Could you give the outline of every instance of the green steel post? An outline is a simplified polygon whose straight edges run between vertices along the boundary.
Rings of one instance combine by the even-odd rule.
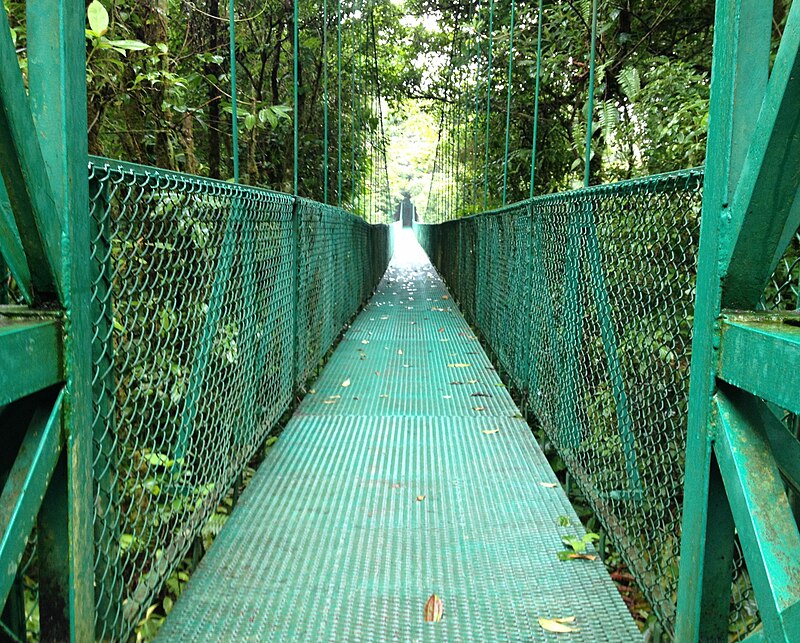
[[[543,0],[539,0],[537,18],[537,49],[535,90],[534,103],[534,124],[531,157],[531,167],[530,190],[529,197],[533,199],[535,191],[535,171],[538,136],[539,106],[541,69],[541,59],[542,19],[543,15],[542,8]]]
[[[3,180],[0,175],[0,261],[4,265],[0,274],[0,278],[3,282],[0,286],[0,291],[5,292],[6,267],[11,273],[26,304],[33,305],[33,289],[30,271],[22,242],[5,188]]]
[[[721,223],[728,217],[728,207],[740,168],[736,159],[741,159],[756,121],[766,86],[772,19],[772,5],[758,0],[717,0],[716,7],[708,147],[698,265],[697,290],[693,331],[680,563],[676,623],[676,641],[728,640],[727,613],[722,618],[719,605],[729,605],[730,587],[730,566],[726,554],[733,536],[731,522],[725,516],[726,497],[713,472],[717,470],[712,457],[713,435],[711,405],[715,384],[721,293],[719,267]],[[724,519],[713,515],[719,509]]]
[[[507,83],[508,83],[507,94],[505,133],[504,159],[503,172],[502,205],[505,206],[507,202],[508,162],[511,108],[512,86],[513,58],[513,44],[515,13],[515,1],[511,0],[511,6],[509,36],[509,57]]]
[[[87,118],[85,72],[85,3],[74,0],[45,0],[27,4],[28,54],[28,82],[31,103],[40,139],[49,143],[41,149],[57,207],[50,214],[56,213],[61,225],[60,249],[63,299],[65,314],[64,369],[67,396],[62,420],[66,441],[65,479],[52,485],[44,506],[50,508],[40,522],[45,529],[51,528],[64,541],[68,557],[62,561],[63,551],[58,551],[59,563],[51,576],[47,567],[46,547],[40,551],[41,573],[57,582],[50,606],[60,602],[65,608],[66,614],[51,614],[54,619],[69,618],[69,638],[79,641],[91,640],[94,635],[95,612],[93,531],[92,446],[92,348],[90,242],[87,167],[88,163]],[[44,634],[47,606],[40,605]]]
[[[40,297],[51,302],[56,298],[64,300],[63,284],[66,278],[62,274],[61,244],[64,224],[61,218],[52,215],[57,211],[54,182],[57,178],[50,177],[44,157],[47,151],[42,148],[43,140],[34,121],[31,104],[20,71],[5,8],[0,5],[0,132],[0,173],[26,256],[32,284],[28,287]],[[47,1],[48,9],[58,14]]]
[[[234,182],[239,183],[239,154],[238,131],[238,108],[237,85],[236,57],[235,44],[235,21],[234,0],[229,0],[229,37],[230,59],[231,91],[232,117],[232,145],[233,167],[233,176]]]
[[[598,14],[597,0],[592,0],[592,15],[589,75],[589,85],[587,107],[587,128],[585,148],[584,186],[588,187],[590,183],[590,174],[591,146],[593,131],[593,121],[595,81],[596,49],[597,27],[597,12]]]

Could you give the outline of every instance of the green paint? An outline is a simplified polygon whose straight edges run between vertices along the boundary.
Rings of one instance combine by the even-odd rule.
[[[56,465],[62,446],[61,417],[64,394],[63,389],[54,401],[39,396],[40,405],[35,409],[11,470],[8,475],[0,497],[0,582],[0,603],[4,604],[16,577],[16,569],[36,520],[42,500]]]
[[[535,170],[538,139],[539,109],[540,87],[541,76],[542,26],[543,14],[542,10],[543,0],[539,0],[537,16],[537,43],[536,66],[535,96],[534,101],[534,125],[532,138],[533,138],[531,154],[531,167],[530,190],[529,197],[532,199],[535,193]]]
[[[62,326],[54,320],[4,316],[0,315],[0,407],[55,384],[63,380],[61,358]]]
[[[510,24],[509,29],[509,56],[507,80],[507,96],[504,151],[503,174],[502,205],[505,206],[507,202],[508,164],[511,108],[513,59],[514,52],[513,45],[515,9],[515,1],[511,0]]]
[[[13,276],[23,298],[28,305],[33,304],[33,286],[25,252],[8,198],[2,178],[0,176],[0,259],[8,268]]]
[[[484,166],[484,180],[483,205],[484,211],[487,207],[488,192],[489,150],[489,139],[490,127],[491,105],[492,73],[493,53],[493,32],[494,10],[494,0],[490,0],[489,11],[489,20],[488,27],[489,37],[487,59],[486,105],[485,114]]]
[[[0,139],[0,172],[26,255],[33,286],[38,298],[51,299],[57,295],[62,300],[64,295],[61,256],[62,219],[52,216],[57,211],[54,190],[46,165],[40,137],[30,108],[30,104],[19,68],[5,8],[0,6],[0,129],[4,134]],[[62,105],[59,99],[54,108]],[[31,61],[36,65],[36,57]]]
[[[596,51],[598,12],[598,7],[597,0],[592,0],[592,14],[589,77],[589,84],[587,104],[587,127],[585,147],[584,178],[584,187],[590,186],[590,173],[591,147],[593,132],[594,95],[595,91]]]
[[[235,0],[229,0],[229,5],[228,9],[230,62],[231,90],[231,100],[232,116],[231,120],[232,132],[233,179],[235,183],[239,183],[239,138],[238,109],[237,76],[236,52],[235,43],[235,10],[234,6]]]

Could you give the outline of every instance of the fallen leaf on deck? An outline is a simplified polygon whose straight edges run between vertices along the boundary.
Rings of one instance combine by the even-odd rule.
[[[492,397],[492,395],[490,394],[485,393],[481,392],[476,392],[471,394],[472,397]]]
[[[443,603],[439,597],[435,594],[432,594],[425,605],[424,612],[424,622],[437,622],[441,621],[443,614]]]
[[[322,403],[327,404],[334,404],[338,401],[334,400],[326,400]]]
[[[450,382],[450,385],[463,385],[463,382],[459,381],[454,381]]]
[[[471,366],[471,364],[465,363],[454,363],[452,364],[448,364],[449,369],[450,368],[467,368]]]
[[[551,632],[560,633],[568,633],[581,631],[577,628],[568,625],[575,621],[575,616],[570,617],[560,618],[552,618],[552,619],[540,617],[538,619],[539,625],[544,629]]]
[[[589,554],[571,551],[561,551],[557,553],[558,559],[562,561],[579,559],[583,559],[587,560],[592,561],[596,560],[597,556],[593,554]]]
[[[450,298],[449,295],[446,295],[442,296],[442,299],[447,300]]]
[[[557,483],[541,482],[538,484],[543,487],[550,488],[554,488],[559,486]]]
[[[476,407],[473,407],[473,410],[476,411],[484,411],[486,407],[480,406]]]
[[[445,329],[443,328],[439,328],[438,331],[439,332],[441,333],[445,331]]]
[[[347,379],[343,381],[341,385],[343,387],[349,387],[351,383],[350,379]]]
[[[403,350],[401,349],[400,348],[397,352],[398,355],[403,355]]]
[[[369,344],[369,341],[365,339],[360,342],[363,344]]]
[[[482,430],[482,433],[488,435],[494,434],[499,432],[500,430],[499,428],[495,428],[493,429],[486,429]]]
[[[423,501],[426,497],[425,495],[420,495],[418,496],[417,496],[416,500],[419,502]]]
[[[478,383],[478,381],[473,379],[474,380],[468,380],[467,384],[474,384]]]

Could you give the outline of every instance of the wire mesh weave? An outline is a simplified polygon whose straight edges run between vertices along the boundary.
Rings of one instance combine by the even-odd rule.
[[[673,629],[677,584],[692,319],[702,193],[702,170],[692,170],[536,198],[498,211],[435,225],[417,225],[418,237],[458,299],[463,311],[488,343],[584,493],[668,631]],[[733,596],[738,605],[748,599],[749,583]]]
[[[388,226],[372,226],[343,211],[269,191],[94,158],[89,167],[95,274],[93,285],[94,350],[95,520],[97,611],[97,636],[101,639],[125,639],[186,552],[231,485],[290,404],[294,394],[377,283],[388,262],[391,241]]]

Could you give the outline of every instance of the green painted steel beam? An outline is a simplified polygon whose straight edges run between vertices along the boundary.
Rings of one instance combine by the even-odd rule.
[[[759,77],[760,58],[752,54],[764,44],[753,44],[754,40],[766,40],[769,48],[772,5],[761,0],[716,0],[716,5],[708,140],[697,277],[687,428],[683,511],[675,637],[677,641],[726,640],[728,636],[728,620],[704,618],[718,606],[730,602],[730,574],[726,560],[716,557],[716,552],[729,546],[731,533],[714,522],[711,509],[725,502],[724,494],[714,480],[711,427],[711,402],[716,384],[718,330],[721,296],[719,256],[722,223],[728,216],[731,188],[738,174],[737,163],[749,145],[749,139],[733,135],[734,131],[745,132],[753,127],[757,114],[754,104],[759,104],[762,96],[751,94],[751,100],[741,100],[751,92],[758,92],[759,83],[749,86],[751,71]]]
[[[751,308],[756,306],[768,281],[800,222],[800,207],[794,207],[797,192],[800,185],[800,113],[797,108],[800,103],[800,4],[793,3],[770,77],[730,210],[729,238],[723,237],[723,306],[731,308]]]
[[[14,318],[0,316],[0,406],[10,403],[55,384],[63,380],[61,361],[61,325],[54,320]]]
[[[23,247],[2,177],[0,177],[0,256],[10,270],[21,293],[26,303],[31,304],[33,300],[32,282],[24,247]]]
[[[745,315],[728,315],[723,319],[719,354],[718,377],[735,386],[795,413],[800,413],[800,314],[781,315],[752,313]]]
[[[0,170],[25,251],[34,289],[44,296],[58,295],[63,300],[61,246],[62,222],[59,217],[40,144],[40,139],[19,68],[15,49],[10,36],[10,27],[5,9],[0,6],[0,133]]]
[[[40,408],[35,411],[18,453],[0,496],[0,562],[0,603],[4,604],[17,575],[17,569],[32,529],[35,524],[46,490],[58,460],[62,445],[61,410],[64,394],[62,389],[51,408]]]
[[[87,110],[86,81],[85,4],[74,0],[39,0],[26,4],[30,104],[38,134],[44,166],[38,164],[37,189],[52,195],[54,207],[48,214],[55,223],[48,228],[64,251],[58,255],[64,322],[63,364],[67,398],[63,406],[63,422],[66,444],[63,462],[64,478],[55,473],[45,506],[59,503],[40,524],[40,578],[47,581],[40,584],[40,616],[43,640],[63,639],[66,633],[73,642],[91,640],[94,635],[95,590],[94,583],[94,541],[91,537],[94,512],[94,491],[90,483],[93,468],[92,337],[91,241],[89,229]],[[49,531],[66,543],[51,550],[60,559],[49,565],[44,537]],[[44,181],[49,172],[50,182]]]
[[[770,413],[763,410],[764,403],[748,394],[722,384],[715,398],[714,412],[716,429],[715,450],[759,609],[767,639],[771,641],[800,641],[800,535],[790,507],[778,466],[763,427],[764,421],[779,422]]]

